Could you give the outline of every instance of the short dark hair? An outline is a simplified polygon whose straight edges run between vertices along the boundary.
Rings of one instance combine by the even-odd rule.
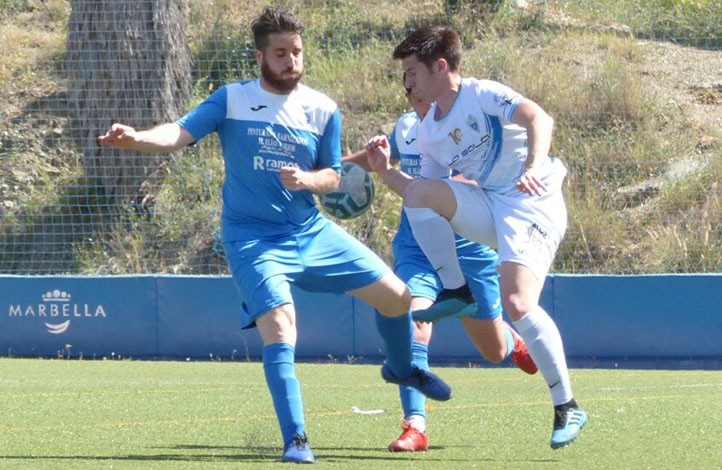
[[[414,54],[419,61],[429,67],[437,60],[442,58],[446,60],[451,71],[458,71],[461,60],[461,41],[459,35],[454,29],[435,26],[424,26],[415,30],[400,43],[396,47],[393,52],[393,58],[402,60]]]
[[[290,12],[291,11],[266,6],[262,11],[258,17],[252,22],[251,27],[253,32],[255,47],[259,50],[263,50],[268,44],[268,35],[276,33],[286,33],[297,34],[303,37],[304,28],[303,23]]]

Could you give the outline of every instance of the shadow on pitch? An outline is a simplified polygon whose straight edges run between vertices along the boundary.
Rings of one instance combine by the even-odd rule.
[[[102,462],[106,461],[149,462],[159,461],[170,462],[228,462],[267,463],[280,462],[281,456],[281,447],[255,447],[196,445],[189,444],[164,447],[152,447],[148,448],[164,451],[156,454],[118,455],[34,455],[30,456],[18,455],[0,455],[0,459],[11,461],[40,461],[45,460]],[[383,449],[355,447],[312,447],[317,460],[330,463],[337,462],[391,462],[401,459],[407,462],[413,454],[413,460],[428,462],[469,462],[469,459],[451,459],[446,455],[435,457],[433,451],[438,450],[449,449],[449,446],[430,446],[430,452],[416,453],[412,454],[387,452]],[[501,463],[496,459],[482,459],[474,462]],[[554,463],[557,459],[550,459],[543,462]]]

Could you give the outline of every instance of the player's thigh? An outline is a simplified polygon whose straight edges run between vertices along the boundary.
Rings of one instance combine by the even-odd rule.
[[[494,217],[492,213],[490,202],[484,191],[478,187],[452,180],[446,182],[454,193],[457,206],[454,217],[449,221],[457,233],[468,240],[492,247],[497,247],[497,238]]]
[[[539,282],[543,283],[566,229],[566,210],[561,190],[541,197],[520,196],[512,197],[492,193],[488,196],[493,199],[494,213],[497,219],[498,252],[500,263],[512,262],[522,265],[531,270]]]
[[[400,316],[408,313],[411,299],[409,291],[405,283],[392,272],[389,272],[377,281],[371,284],[361,288],[349,291],[348,293],[363,300],[378,310],[382,315],[392,317]]]
[[[297,236],[300,254],[303,262],[303,272],[295,281],[297,286],[312,292],[342,293],[359,289],[375,283],[391,272],[390,268],[370,249],[333,222],[326,220],[319,222],[314,230]]]
[[[286,304],[294,304],[290,288],[291,281],[302,272],[303,267],[292,240],[270,243],[258,240],[252,241],[236,241],[223,243],[232,277],[239,291],[242,302],[241,315],[241,327],[246,328],[254,325],[256,320],[262,315],[276,308]]]
[[[457,209],[457,205],[454,193],[448,185],[448,181],[439,179],[417,179],[408,184],[404,193],[404,204],[406,207],[419,208],[431,208],[444,217],[448,219],[453,217]]]
[[[318,223],[316,229],[298,236],[304,267],[304,274],[297,279],[296,284],[300,287],[313,292],[348,293],[360,298],[376,308],[384,316],[398,316],[408,312],[411,297],[406,286],[375,253],[333,222],[326,220]]]

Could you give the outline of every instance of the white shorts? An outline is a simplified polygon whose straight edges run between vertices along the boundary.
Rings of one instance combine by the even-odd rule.
[[[526,195],[515,189],[502,193],[486,190],[467,184],[451,180],[446,181],[454,192],[457,203],[457,211],[450,223],[456,232],[467,239],[496,248],[499,256],[499,263],[512,262],[524,265],[532,271],[539,282],[543,283],[550,268],[567,226],[567,212],[561,187],[565,170],[554,183],[547,185],[548,192],[541,197]]]

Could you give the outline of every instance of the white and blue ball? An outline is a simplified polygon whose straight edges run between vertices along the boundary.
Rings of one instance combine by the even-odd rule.
[[[375,194],[375,189],[372,177],[367,171],[357,164],[349,162],[343,162],[341,169],[341,178],[339,186],[335,192],[324,194],[319,196],[319,201],[327,213],[336,218],[341,219],[349,219],[357,217],[367,211],[373,202]]]

